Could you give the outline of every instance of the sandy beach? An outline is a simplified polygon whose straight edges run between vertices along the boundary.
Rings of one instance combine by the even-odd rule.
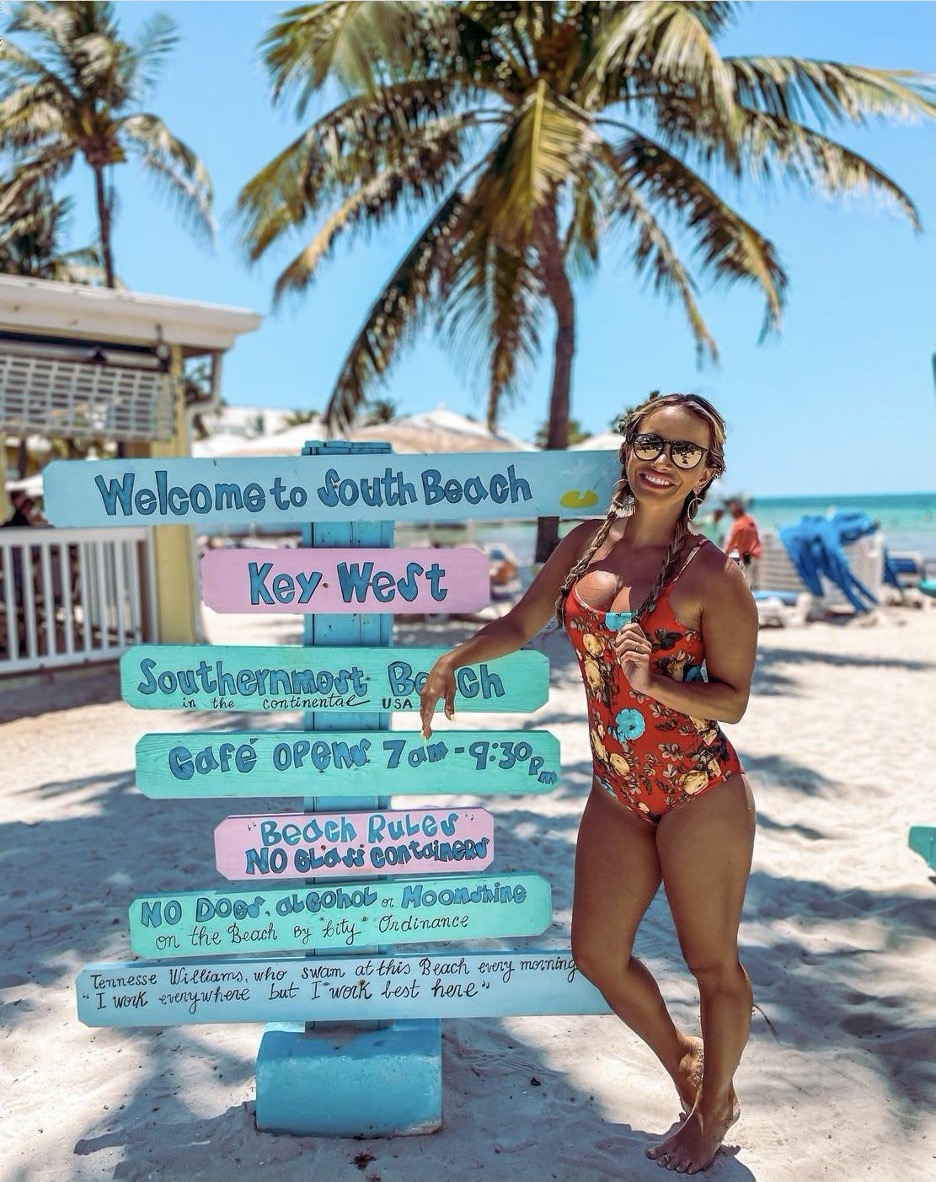
[[[5,1182],[111,1179],[420,1182],[543,1182],[602,1182],[661,1178],[643,1149],[676,1121],[676,1094],[650,1052],[612,1016],[457,1020],[443,1022],[444,1128],[429,1136],[360,1141],[258,1134],[254,1121],[254,1063],[262,1026],[202,1025],[90,1030],[76,1018],[74,978],[85,963],[130,958],[126,907],[139,892],[218,887],[209,834],[226,814],[244,810],[227,800],[151,801],[134,787],[134,744],[145,731],[274,726],[270,717],[134,711],[120,700],[116,670],[110,667],[0,686],[0,820],[4,899],[0,929],[0,1178]],[[706,1176],[726,1182],[810,1180],[927,1182],[936,1176],[936,1072],[932,967],[936,961],[936,887],[924,862],[906,844],[910,824],[936,824],[934,698],[936,610],[890,606],[871,619],[762,630],[754,693],[745,719],[729,730],[753,783],[760,824],[740,943],[759,1007],[737,1081],[744,1112]],[[495,869],[542,872],[553,886],[553,927],[528,944],[568,947],[575,831],[591,776],[581,688],[567,641],[555,633],[539,642],[551,661],[550,703],[532,715],[463,715],[465,728],[546,727],[561,739],[563,780],[551,796],[486,798],[499,829]],[[696,995],[660,894],[642,927],[637,950],[657,975],[679,1021],[697,1029]],[[440,622],[398,628],[397,643],[447,645],[467,633],[468,624]],[[208,638],[250,643],[256,623],[207,615]],[[297,622],[286,616],[263,624],[264,643],[296,642]]]

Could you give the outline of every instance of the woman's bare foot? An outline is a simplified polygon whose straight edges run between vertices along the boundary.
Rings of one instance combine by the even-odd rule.
[[[694,1174],[707,1168],[714,1159],[729,1129],[737,1120],[740,1114],[740,1107],[736,1095],[732,1092],[729,1109],[720,1115],[703,1116],[700,1104],[692,1110],[678,1129],[660,1145],[647,1150],[647,1156],[663,1168],[681,1173]]]
[[[702,1082],[704,1059],[703,1042],[701,1038],[687,1035],[688,1047],[680,1062],[675,1080],[682,1110],[681,1120],[688,1116],[694,1107],[697,1095]]]

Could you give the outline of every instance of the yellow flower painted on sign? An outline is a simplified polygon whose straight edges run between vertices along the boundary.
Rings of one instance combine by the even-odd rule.
[[[571,508],[576,509],[593,507],[598,501],[598,494],[593,490],[586,490],[572,489],[564,492],[560,498],[560,505],[567,508]]]

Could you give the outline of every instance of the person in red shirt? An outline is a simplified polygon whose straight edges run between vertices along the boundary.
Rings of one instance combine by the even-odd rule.
[[[741,501],[732,498],[725,503],[733,519],[731,528],[724,546],[724,552],[730,555],[737,554],[747,582],[753,584],[756,571],[756,561],[761,555],[761,544],[757,524],[752,515],[746,511]]]

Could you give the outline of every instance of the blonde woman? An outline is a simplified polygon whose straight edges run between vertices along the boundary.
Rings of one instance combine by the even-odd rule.
[[[420,695],[423,732],[427,737],[440,699],[448,718],[454,717],[455,669],[516,651],[557,613],[581,664],[593,761],[593,784],[578,831],[571,947],[579,969],[598,987],[616,1014],[652,1048],[676,1086],[685,1117],[677,1131],[647,1152],[660,1166],[691,1174],[708,1167],[740,1110],[732,1081],[749,1033],[752,998],[750,982],[738,958],[738,928],[751,861],[755,822],[751,791],[736,753],[718,724],[738,722],[747,707],[758,633],[756,608],[739,566],[690,526],[711,482],[724,471],[724,421],[709,401],[695,395],[657,395],[630,413],[622,425],[621,475],[604,521],[583,523],[566,535],[515,608],[437,660]],[[700,993],[701,1040],[675,1026],[652,974],[632,953],[637,928],[662,881],[683,953]]]

